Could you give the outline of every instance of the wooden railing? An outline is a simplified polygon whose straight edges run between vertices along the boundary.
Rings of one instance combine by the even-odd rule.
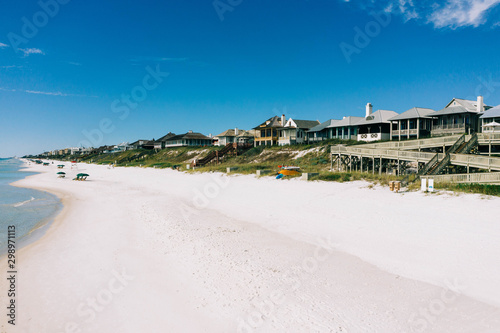
[[[500,183],[500,172],[496,172],[492,173],[481,173],[459,174],[437,175],[430,176],[430,175],[421,176],[420,178],[425,179],[434,179],[435,182],[448,183]]]

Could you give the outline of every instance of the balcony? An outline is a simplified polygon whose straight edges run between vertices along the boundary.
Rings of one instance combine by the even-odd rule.
[[[432,129],[431,134],[433,136],[445,135],[456,134],[460,134],[465,133],[467,128],[469,127],[464,124],[449,124],[445,125],[434,125]]]
[[[418,133],[418,129],[413,129],[407,130],[409,129],[405,129],[403,130],[393,130],[392,133],[393,136],[397,136],[401,135],[402,137],[407,136],[408,136],[408,132],[409,130],[409,135],[415,135],[415,137]]]
[[[358,134],[357,136],[357,140],[360,141],[369,142],[383,140],[389,140],[390,134],[388,133],[382,133],[378,132],[380,133],[372,133]]]

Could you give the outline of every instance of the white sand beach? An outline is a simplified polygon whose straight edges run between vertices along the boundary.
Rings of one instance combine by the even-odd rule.
[[[63,199],[64,209],[42,238],[18,251],[18,309],[15,329],[2,317],[1,332],[297,332],[500,332],[500,229],[499,216],[500,198],[477,195],[395,193],[378,186],[370,188],[366,182],[339,183],[302,181],[298,179],[277,181],[274,177],[230,176],[219,174],[190,174],[164,169],[126,168],[79,164],[76,171],[66,167],[67,179],[58,179],[55,164],[47,167],[34,165],[29,168],[42,173],[17,182],[16,186],[47,190]],[[78,171],[90,174],[88,181],[71,181]],[[2,260],[0,267],[6,272],[6,260]],[[1,294],[2,305],[6,304],[6,295]]]

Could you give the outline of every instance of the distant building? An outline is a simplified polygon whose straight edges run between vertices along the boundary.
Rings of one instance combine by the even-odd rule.
[[[270,118],[258,126],[254,128],[255,132],[254,142],[254,146],[264,145],[268,145],[272,146],[278,144],[279,136],[279,131],[286,123],[286,119],[284,114],[280,117],[276,116]]]
[[[331,139],[331,130],[330,126],[334,123],[340,121],[335,119],[330,119],[309,129],[306,134],[307,136],[307,141],[310,143],[318,142],[321,141]]]
[[[190,130],[190,131],[184,134],[176,135],[165,140],[165,148],[171,147],[192,146],[212,146],[212,138],[204,135],[200,133],[194,132]]]
[[[481,122],[481,128],[483,133],[500,133],[500,105],[497,106],[492,108],[484,112],[484,114],[480,116]]]
[[[329,134],[329,138],[331,139],[354,140],[358,140],[357,133],[358,135],[358,124],[365,118],[361,117],[347,116],[348,117],[343,117],[343,119],[335,122],[328,126]]]
[[[391,140],[417,139],[427,137],[429,137],[432,129],[433,118],[431,117],[436,113],[434,110],[426,108],[419,108],[415,107],[409,110],[408,110],[403,113],[389,119],[391,123]]]
[[[138,140],[130,144],[130,148],[133,149],[153,149],[154,147],[154,139],[152,140],[146,140],[140,139],[142,140]]]
[[[214,137],[214,145],[219,146],[224,146],[230,143],[237,143],[241,144],[246,143],[251,143],[254,139],[255,134],[255,130],[251,130],[247,131],[236,128],[234,129],[229,129],[221,133]]]
[[[290,117],[283,127],[279,128],[278,133],[278,144],[282,146],[283,145],[300,144],[306,142],[307,138],[307,131],[312,128],[320,124],[319,120],[295,120]]]
[[[115,145],[111,151],[113,153],[123,152],[128,150],[132,149],[132,147],[128,142],[124,142],[117,145]]]
[[[396,112],[388,110],[379,110],[373,113],[372,112],[372,104],[368,103],[366,106],[366,117],[357,123],[358,130],[357,139],[359,141],[363,141],[368,142],[382,140],[389,140],[391,131],[391,123],[389,119],[398,115]]]
[[[166,146],[166,141],[172,137],[176,136],[175,135],[175,133],[170,132],[168,133],[154,142],[154,149],[164,149]]]
[[[483,96],[478,96],[477,101],[466,100],[455,98],[443,109],[436,112],[432,115],[434,119],[431,132],[431,136],[441,136],[458,134],[480,132],[480,122],[479,118],[483,112],[491,108],[492,107],[484,105]]]

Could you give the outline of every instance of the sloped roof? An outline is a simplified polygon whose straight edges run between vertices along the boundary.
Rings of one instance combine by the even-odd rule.
[[[460,106],[464,107],[469,112],[476,112],[477,114],[477,101],[457,98],[453,98],[446,106],[445,108]],[[485,111],[491,108],[491,106],[485,105],[484,104],[484,109]],[[454,104],[458,104],[459,105],[454,105]]]
[[[175,134],[175,133],[170,132],[168,133],[162,137],[155,141],[158,142],[165,141],[170,138],[176,135]]]
[[[275,116],[270,118],[256,127],[253,128],[255,129],[274,128],[276,128],[283,127],[281,123],[281,117]],[[266,123],[270,122],[269,123],[269,124]]]
[[[430,118],[430,117],[435,111],[431,109],[427,108],[422,108],[414,107],[394,117],[389,119],[390,121],[395,120],[403,120],[421,118]]]
[[[356,125],[360,126],[364,125],[368,125],[380,123],[389,123],[388,119],[389,119],[398,115],[396,112],[388,110],[378,110],[367,117],[362,119]]]
[[[473,111],[464,107],[465,106],[454,106],[450,107],[447,107],[432,114],[432,117],[446,115],[453,114],[472,113],[477,113],[475,110]]]
[[[297,126],[297,128],[305,129],[309,129],[314,127],[320,124],[321,123],[317,120],[300,120],[292,119],[293,121]]]
[[[186,139],[197,139],[212,140],[212,138],[210,138],[200,133],[196,132],[188,132],[188,133],[177,135],[171,137],[165,140],[166,141],[170,141]]]
[[[339,121],[340,120],[333,119],[331,119],[311,128],[310,129],[308,132],[318,132],[326,128],[331,126],[333,124]]]
[[[484,114],[479,118],[489,118],[500,117],[500,105],[497,106],[492,108],[484,112]]]
[[[254,135],[253,130],[249,131],[238,129],[238,135],[235,135],[235,129],[229,129],[215,136],[218,137],[236,137],[234,136],[241,137],[247,136],[249,137],[253,137]]]
[[[363,117],[359,117],[347,116],[349,117],[344,117],[343,119],[336,122],[329,126],[327,127],[331,128],[334,128],[341,127],[358,125],[359,122],[364,119]]]

